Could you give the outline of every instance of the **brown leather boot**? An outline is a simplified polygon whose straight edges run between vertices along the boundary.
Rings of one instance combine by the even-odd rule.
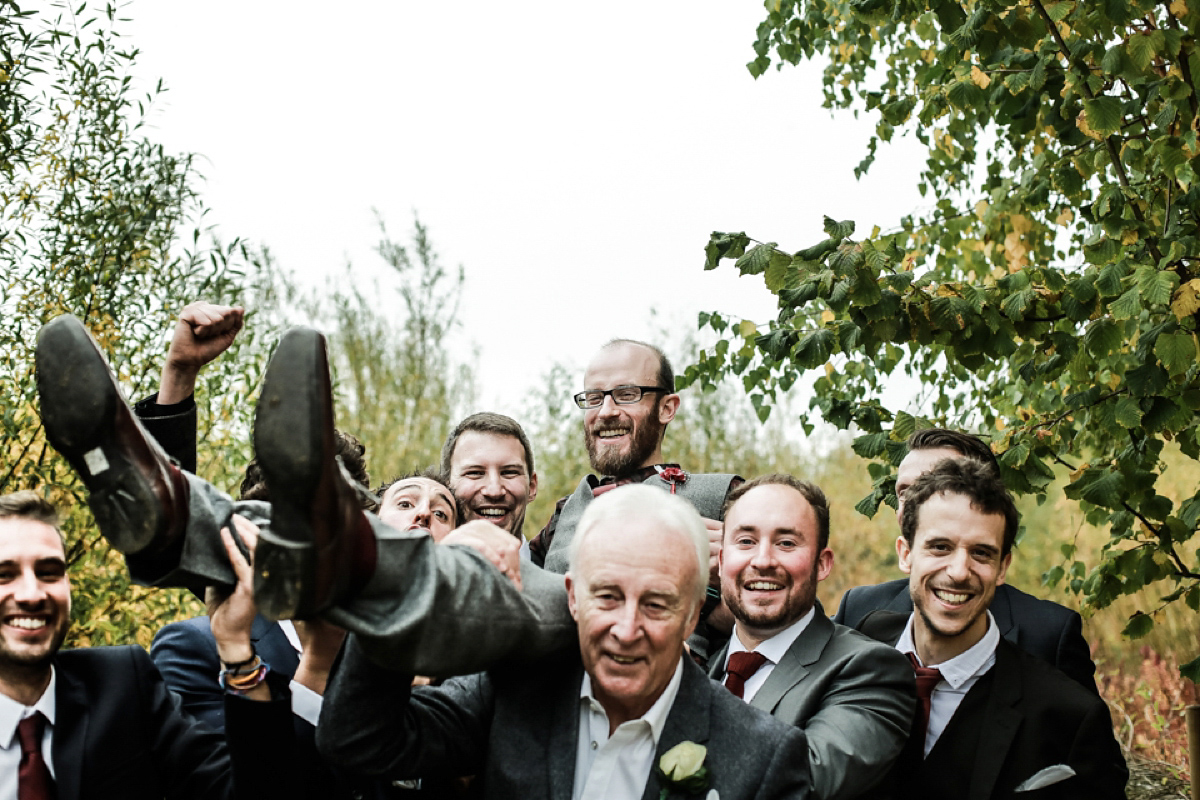
[[[183,475],[141,425],[126,402],[104,356],[81,321],[66,314],[47,323],[38,334],[35,359],[42,420],[48,440],[80,476],[89,492],[88,501],[102,534],[118,550],[127,555],[153,555],[167,551],[182,538],[187,519],[188,491]]]
[[[272,508],[271,524],[261,532],[255,557],[255,595],[260,612],[271,618],[309,618],[353,594],[375,573],[376,543],[351,478],[346,474],[336,456],[333,405],[324,336],[309,328],[295,328],[284,334],[268,367],[256,413],[254,436],[256,457],[266,480]]]

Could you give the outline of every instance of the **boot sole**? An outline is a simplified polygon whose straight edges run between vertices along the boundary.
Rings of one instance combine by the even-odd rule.
[[[256,413],[254,432],[255,452],[270,493],[272,509],[271,528],[261,534],[255,561],[255,591],[260,612],[272,619],[313,617],[319,610],[315,602],[316,536],[309,509],[320,480],[324,453],[323,435],[328,377],[323,335],[311,329],[295,328],[284,334],[268,367]]]
[[[117,447],[113,434],[119,405],[125,403],[103,356],[82,323],[74,316],[64,315],[50,322],[39,332],[35,355],[36,373],[41,416],[47,439],[81,477],[89,492],[88,503],[105,538],[118,550],[126,554],[136,554],[149,546],[164,523],[153,488]],[[143,513],[130,517],[125,508],[136,508]]]

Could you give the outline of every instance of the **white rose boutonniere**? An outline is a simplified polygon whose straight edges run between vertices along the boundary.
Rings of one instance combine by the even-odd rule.
[[[704,792],[710,786],[710,775],[708,769],[704,764],[708,750],[703,746],[690,741],[684,741],[664,753],[658,763],[656,770],[662,788],[658,800],[666,800],[672,792],[694,795]]]

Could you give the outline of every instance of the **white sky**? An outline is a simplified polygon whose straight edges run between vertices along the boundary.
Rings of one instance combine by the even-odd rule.
[[[821,215],[856,219],[861,235],[876,223],[888,228],[922,202],[914,187],[922,151],[912,143],[883,149],[869,179],[856,183],[851,169],[864,155],[870,124],[821,109],[819,66],[788,67],[754,81],[745,68],[763,8],[759,3],[710,0],[579,3],[404,0],[337,4],[246,2],[169,3],[140,1],[126,7],[125,37],[141,50],[137,73],[147,84],[161,77],[170,89],[148,135],[175,150],[201,153],[210,218],[225,239],[237,236],[268,245],[283,266],[315,282],[352,260],[365,276],[380,274],[370,247],[378,238],[371,209],[377,206],[397,240],[405,241],[416,209],[447,266],[465,265],[467,280],[459,345],[479,348],[480,407],[517,413],[522,395],[555,360],[582,366],[595,348],[612,336],[648,337],[650,308],[691,331],[698,311],[719,311],[764,322],[774,316],[774,302],[758,278],[738,278],[732,266],[703,273],[703,247],[711,230],[743,231],[793,251],[822,239]]]

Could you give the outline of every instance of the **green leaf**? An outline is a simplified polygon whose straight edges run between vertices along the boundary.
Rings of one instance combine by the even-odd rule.
[[[1140,71],[1147,70],[1154,57],[1154,44],[1150,36],[1144,33],[1139,33],[1130,37],[1126,45],[1126,51],[1132,64]]]
[[[885,447],[888,440],[888,434],[885,432],[879,432],[860,436],[854,439],[851,446],[854,452],[861,457],[869,459],[874,458],[884,452]]]
[[[1115,320],[1126,320],[1136,316],[1142,311],[1142,303],[1139,289],[1135,286],[1128,290],[1109,305],[1109,311]]]
[[[764,273],[770,263],[772,254],[775,250],[776,244],[772,242],[758,245],[747,252],[735,262],[735,266],[742,275],[755,275]]]
[[[1194,683],[1200,683],[1200,657],[1196,658],[1180,666],[1181,675]]]
[[[809,248],[799,251],[795,254],[795,258],[804,261],[815,262],[822,258],[828,253],[836,248],[840,242],[840,238],[829,238]]]
[[[836,221],[830,217],[824,216],[824,230],[830,238],[843,239],[852,235],[855,229],[855,224],[853,220]]]
[[[1141,638],[1148,634],[1154,627],[1154,621],[1152,617],[1142,612],[1138,612],[1131,616],[1123,631],[1124,635],[1130,638],[1135,639]]]
[[[916,429],[916,418],[904,411],[897,411],[892,431],[894,436],[902,439],[906,439],[914,433]]]
[[[1122,329],[1112,320],[1102,318],[1092,322],[1084,335],[1084,342],[1088,350],[1093,356],[1100,358],[1120,348],[1123,342],[1124,338]]]
[[[1122,103],[1118,98],[1107,96],[1102,96],[1091,100],[1085,100],[1083,104],[1088,126],[1098,134],[1106,136],[1115,132],[1120,128],[1123,116],[1122,111]]]
[[[792,268],[793,259],[785,253],[775,250],[770,254],[768,266],[764,275],[766,286],[771,292],[776,293],[786,288],[795,288],[799,281],[799,270]]]
[[[1114,419],[1118,424],[1127,429],[1135,429],[1140,425],[1143,414],[1138,401],[1134,398],[1126,396],[1119,399],[1116,404],[1114,410]]]
[[[1182,374],[1189,366],[1195,362],[1196,354],[1195,344],[1192,336],[1188,334],[1161,334],[1155,342],[1154,353],[1170,375],[1175,376]]]
[[[743,254],[750,241],[748,236],[744,233],[736,233],[730,234],[717,232],[713,232],[705,249],[706,258],[704,270],[710,270],[716,268],[720,260],[724,258],[738,258]]]
[[[1178,283],[1178,275],[1168,270],[1159,270],[1150,266],[1141,266],[1135,272],[1137,283],[1143,299],[1146,304],[1166,305],[1170,303],[1171,298]]]

